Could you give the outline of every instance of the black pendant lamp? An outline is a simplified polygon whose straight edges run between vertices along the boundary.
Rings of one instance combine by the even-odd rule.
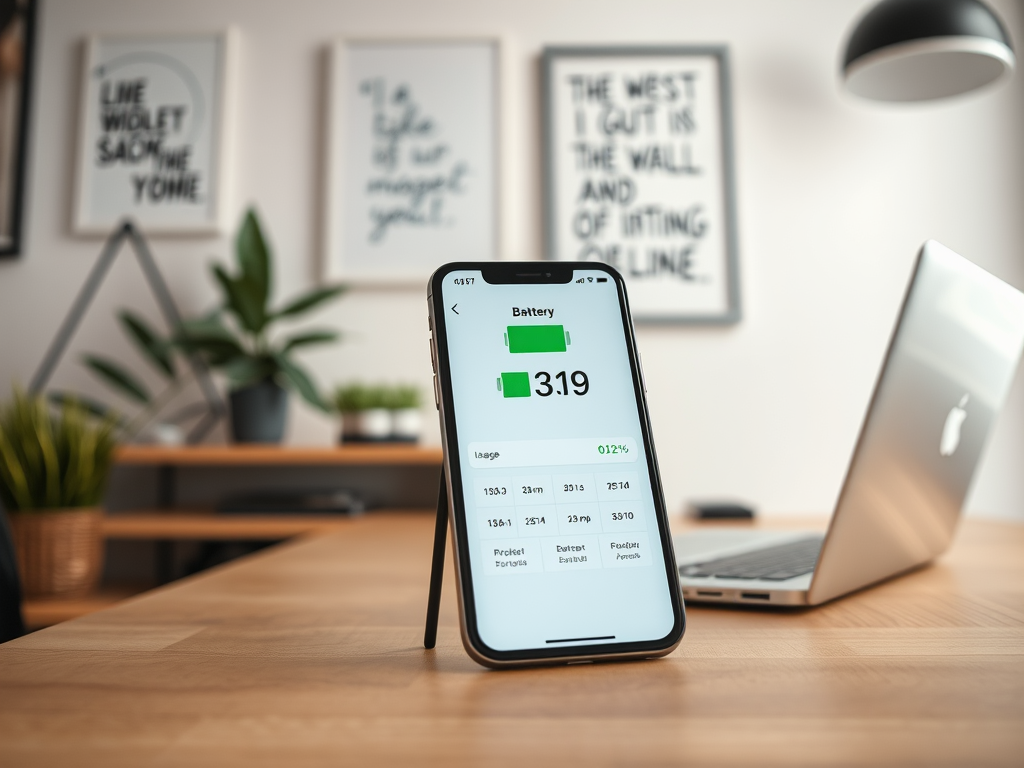
[[[856,95],[875,100],[893,102],[923,101],[950,97],[979,88],[1011,73],[1015,67],[1015,55],[1007,31],[992,10],[979,0],[882,0],[861,18],[849,38],[843,59],[843,77],[846,88]]]

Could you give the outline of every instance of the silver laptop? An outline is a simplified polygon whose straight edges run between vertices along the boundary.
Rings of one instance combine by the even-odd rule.
[[[674,537],[683,596],[689,601],[795,606],[817,605],[927,563],[948,549],[985,442],[1009,389],[1024,345],[1024,294],[935,241],[927,241],[921,250],[827,534],[713,528]]]

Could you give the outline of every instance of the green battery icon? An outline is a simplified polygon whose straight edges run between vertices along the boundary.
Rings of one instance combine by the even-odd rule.
[[[499,384],[505,398],[524,397],[531,397],[531,390],[529,376],[528,372],[503,372],[500,377]]]
[[[566,334],[562,325],[517,325],[507,327],[506,342],[511,353],[529,353],[562,352],[567,351]]]

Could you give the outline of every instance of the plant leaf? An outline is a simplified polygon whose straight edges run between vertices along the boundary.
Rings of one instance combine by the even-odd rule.
[[[267,313],[267,304],[271,287],[271,258],[255,210],[251,207],[247,212],[236,240],[236,253],[242,276],[253,285],[255,296],[265,316]]]
[[[298,393],[311,405],[321,411],[328,412],[329,408],[318,392],[314,383],[307,373],[281,353],[273,355],[282,373]]]
[[[272,376],[277,370],[276,361],[270,358],[244,355],[234,357],[219,367],[235,386],[243,386],[261,381]]]
[[[336,331],[310,331],[294,335],[285,339],[285,343],[281,349],[282,354],[286,353],[298,347],[331,342],[336,340],[340,337]]]
[[[347,290],[347,286],[341,285],[334,285],[315,289],[295,299],[273,315],[275,318],[298,315],[308,311],[322,303],[339,296]]]
[[[259,333],[265,325],[267,320],[262,303],[259,299],[257,288],[244,277],[232,279],[220,265],[215,264],[212,268],[215,277],[221,286],[226,298],[226,305],[237,317],[241,326],[251,333]]]
[[[47,398],[51,404],[62,408],[71,403],[76,403],[90,415],[99,418],[114,419],[120,427],[126,423],[125,419],[119,415],[117,411],[95,400],[65,391],[52,391],[47,394]]]
[[[112,361],[86,354],[83,358],[85,365],[109,385],[118,390],[127,397],[143,404],[148,404],[151,399],[149,392],[143,384],[130,373]]]
[[[156,368],[164,373],[170,379],[176,379],[176,373],[169,343],[157,335],[141,318],[126,310],[119,313],[119,318],[126,332],[135,342],[148,361]]]
[[[213,323],[205,321],[191,321],[181,325],[174,338],[174,343],[186,352],[202,354],[208,358],[211,362],[216,359],[223,361],[232,357],[245,354],[241,345],[231,332],[218,323]]]

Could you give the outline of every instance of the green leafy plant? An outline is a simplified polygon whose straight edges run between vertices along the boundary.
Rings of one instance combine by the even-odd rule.
[[[272,277],[272,257],[254,210],[249,209],[236,240],[236,273],[232,274],[219,264],[212,265],[212,273],[223,295],[222,305],[202,318],[184,322],[174,341],[185,349],[200,354],[212,368],[222,370],[235,390],[269,380],[296,391],[310,404],[323,411],[328,408],[308,373],[294,360],[293,353],[300,348],[336,341],[339,337],[337,332],[325,329],[300,331],[272,342],[270,335],[271,327],[280,320],[293,319],[341,295],[346,288],[337,285],[318,288],[299,296],[277,309],[271,309]]]
[[[103,495],[113,460],[117,419],[111,414],[97,422],[88,408],[69,397],[54,415],[51,405],[42,396],[30,395],[16,387],[11,402],[0,407],[0,499],[9,511],[24,511],[97,506]]]

